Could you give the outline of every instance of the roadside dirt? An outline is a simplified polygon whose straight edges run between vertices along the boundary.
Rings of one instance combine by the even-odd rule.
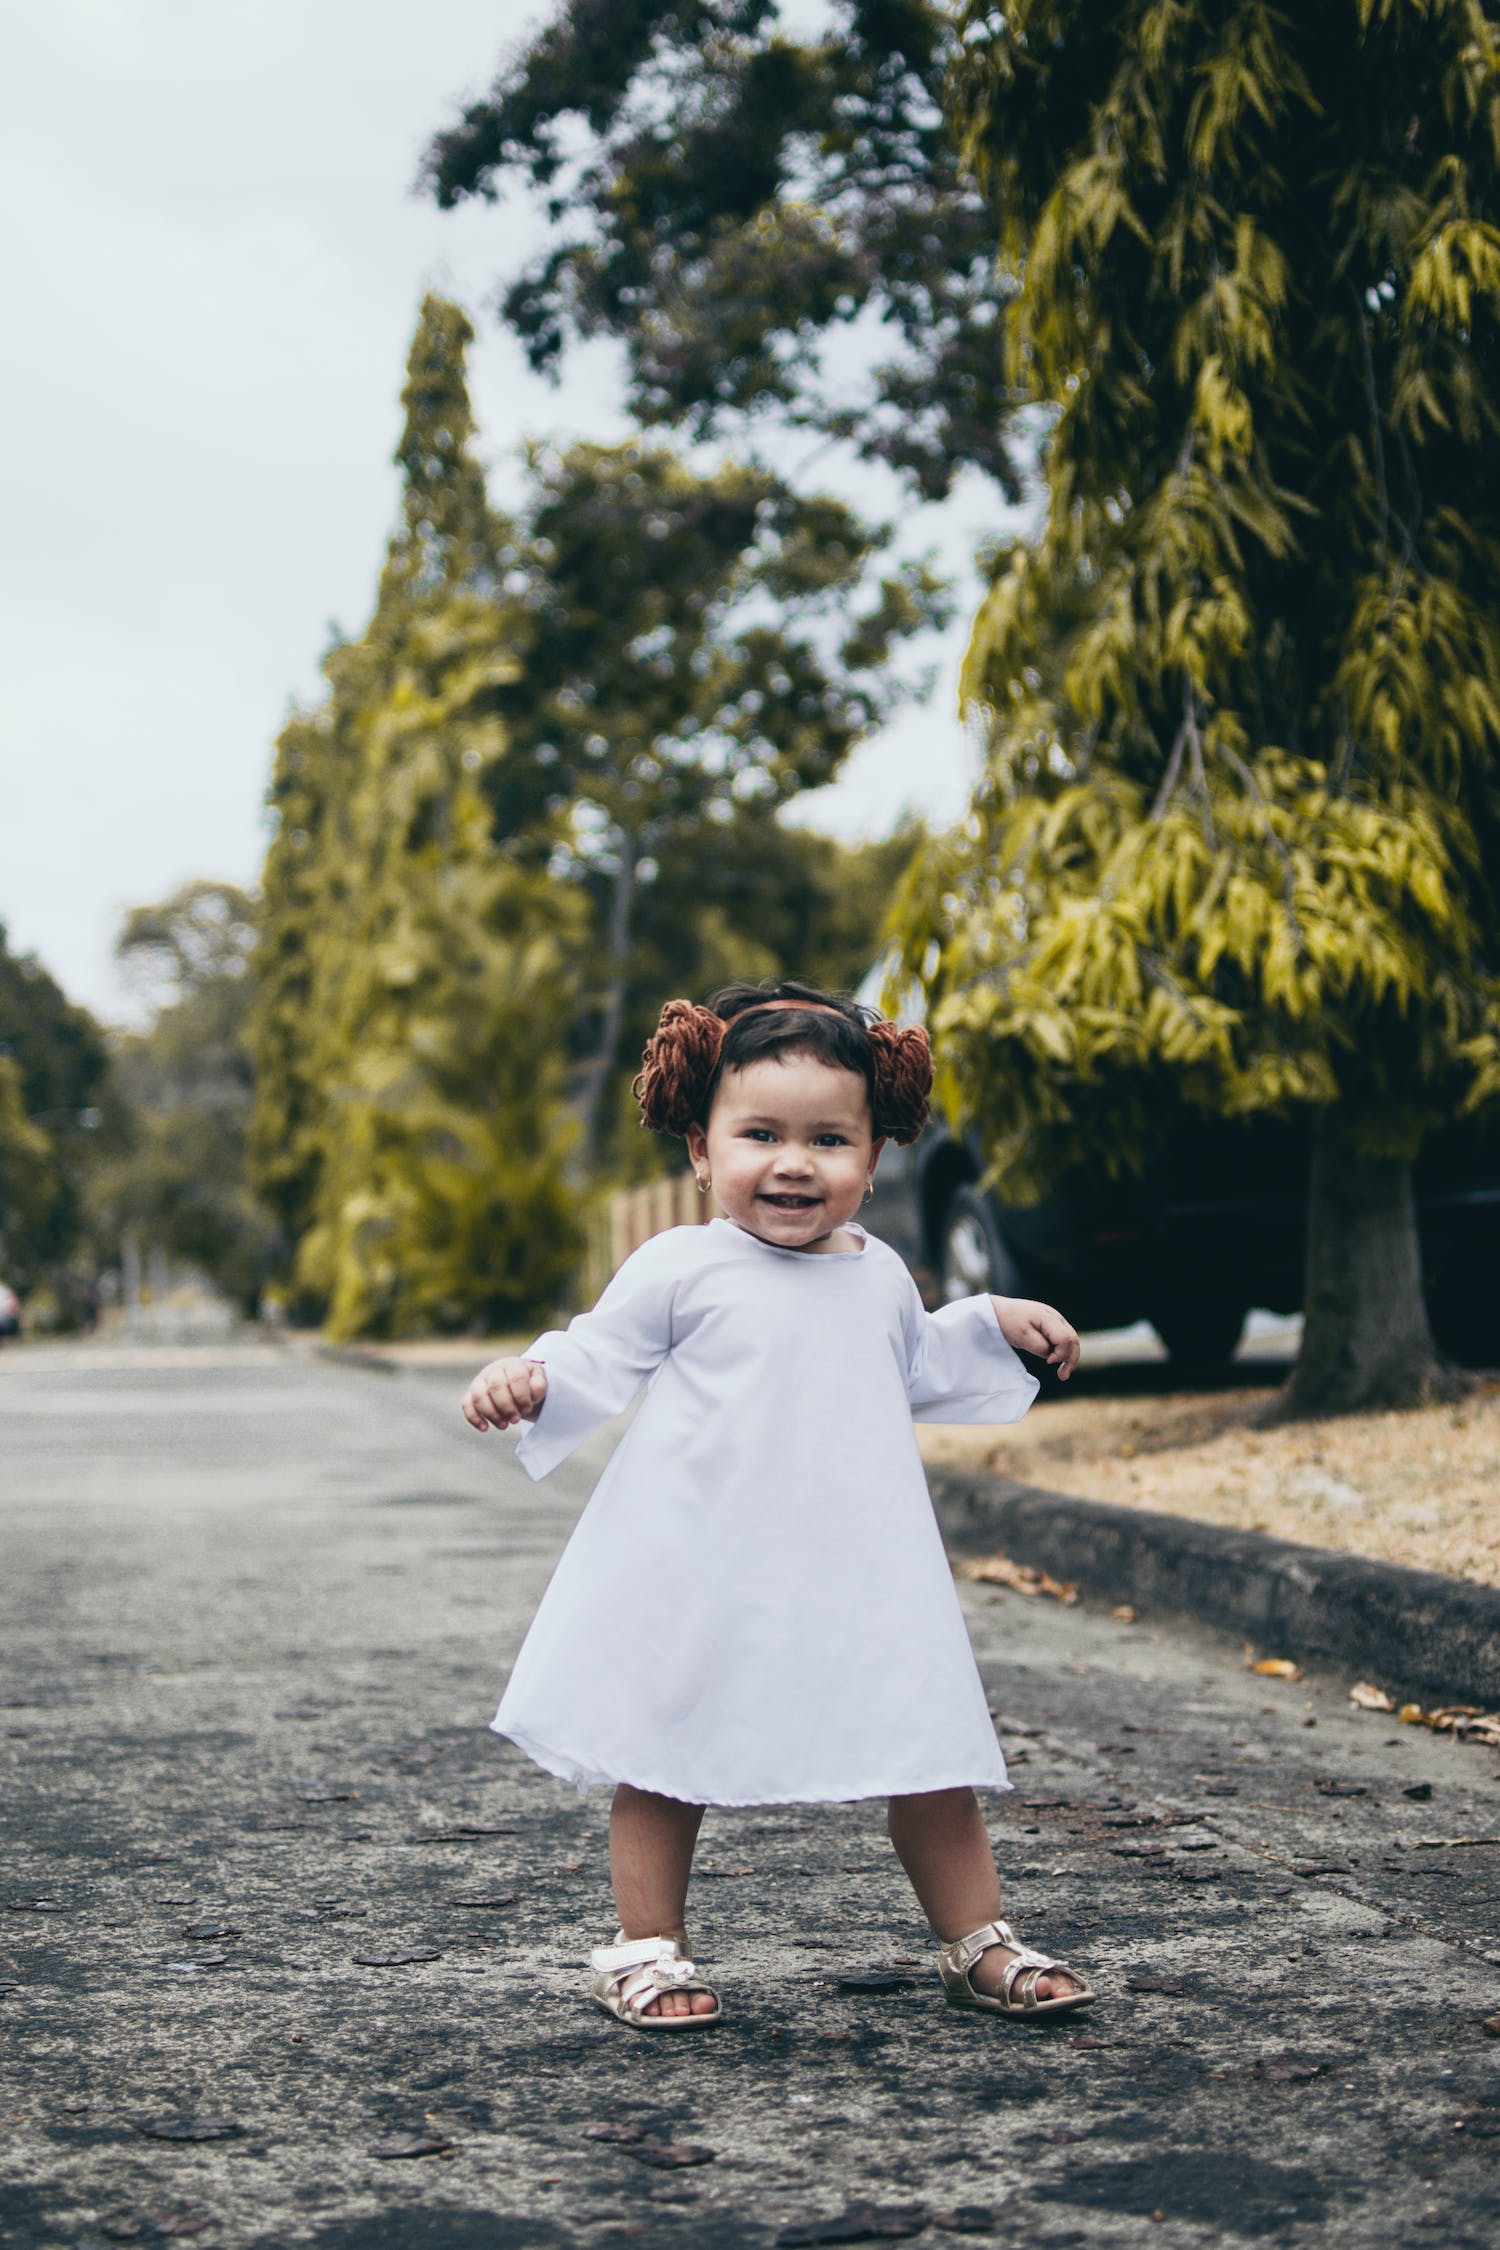
[[[1020,1423],[1006,1428],[925,1426],[918,1431],[925,1460],[980,1469],[1084,1497],[1176,1514],[1500,1586],[1500,1382],[1486,1382],[1463,1401],[1408,1411],[1266,1428],[1255,1426],[1273,1394],[1270,1389],[1048,1399]]]

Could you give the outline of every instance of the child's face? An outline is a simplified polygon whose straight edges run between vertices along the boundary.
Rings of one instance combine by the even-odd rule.
[[[733,1222],[776,1246],[814,1251],[835,1247],[829,1239],[858,1211],[882,1144],[873,1141],[866,1087],[860,1075],[796,1052],[761,1059],[721,1077],[706,1130],[694,1126],[687,1136],[690,1155],[700,1175],[706,1170],[721,1206]]]

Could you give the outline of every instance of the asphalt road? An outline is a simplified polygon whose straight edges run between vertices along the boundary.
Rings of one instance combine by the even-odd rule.
[[[536,1489],[458,1419],[453,1375],[377,1374],[255,1345],[27,1347],[0,1355],[4,1807],[0,2241],[37,2250],[163,2240],[335,2250],[483,2250],[612,2242],[756,2246],[869,2232],[1029,2246],[1252,2243],[1493,2245],[1500,2230],[1500,2042],[1481,2027],[1500,2007],[1500,1782],[1493,1754],[1350,1709],[1345,1679],[1278,1682],[1246,1673],[1237,1646],[966,1586],[968,1617],[1018,1785],[993,1821],[1011,1911],[1024,1935],[1088,1969],[1103,1997],[1088,2014],[1031,2029],[949,2010],[875,1806],[709,1815],[691,1921],[729,2015],[709,2036],[653,2039],[621,2030],[585,2002],[581,1958],[612,1930],[602,1848],[605,1808],[539,1775],[485,1730],[510,1657],[591,1477],[583,1463]]]

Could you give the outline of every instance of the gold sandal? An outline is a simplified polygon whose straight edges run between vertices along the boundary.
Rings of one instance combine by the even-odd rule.
[[[1096,1995],[1078,1975],[1059,1962],[1021,1944],[1009,1924],[1001,1919],[941,1947],[938,1966],[950,2005],[1010,2015],[1032,2017],[1071,2010],[1094,2003]],[[1015,1957],[1005,1965],[999,1995],[980,1992],[974,1985],[969,1971],[985,1951],[997,1945],[1013,1949]],[[1068,1976],[1077,1989],[1066,1994],[1037,1998],[1037,1979],[1048,1971]]]
[[[676,1940],[656,1935],[624,1943],[622,1932],[613,1945],[591,1951],[591,1996],[598,2005],[630,2027],[645,2031],[710,2028],[720,2023],[723,2012],[717,1993],[697,1971],[695,1962],[680,1951]],[[700,1992],[709,1994],[715,2002],[712,2012],[645,2014],[648,2003],[669,1992]]]

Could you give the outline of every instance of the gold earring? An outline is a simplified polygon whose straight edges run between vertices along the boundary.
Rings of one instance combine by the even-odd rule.
[[[701,1176],[695,1175],[696,1186],[700,1195],[706,1194],[711,1186],[711,1180],[709,1176]]]
[[[873,1179],[867,1180],[864,1198],[867,1201],[872,1199],[875,1191]]]

